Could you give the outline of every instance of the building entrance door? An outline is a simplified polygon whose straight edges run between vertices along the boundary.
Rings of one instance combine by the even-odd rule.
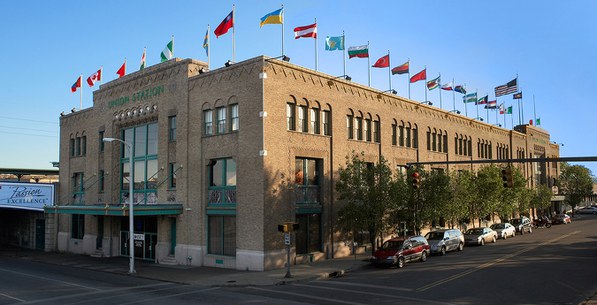
[[[36,219],[35,224],[35,248],[41,250],[45,249],[45,219]]]
[[[135,258],[147,260],[155,260],[155,246],[157,242],[157,217],[135,217],[134,232],[134,244]],[[120,256],[130,256],[129,243],[128,218],[124,217],[121,220],[120,243]]]

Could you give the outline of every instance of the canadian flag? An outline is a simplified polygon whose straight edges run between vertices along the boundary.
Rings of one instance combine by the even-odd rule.
[[[99,70],[87,78],[87,83],[88,83],[90,87],[94,86],[95,82],[100,81],[101,81],[102,69],[101,67]]]

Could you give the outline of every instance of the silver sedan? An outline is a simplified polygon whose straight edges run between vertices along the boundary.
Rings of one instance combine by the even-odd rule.
[[[514,237],[516,234],[516,228],[512,225],[509,223],[498,223],[491,225],[491,227],[490,228],[497,232],[498,238],[506,239],[508,237]]]
[[[488,227],[482,227],[480,228],[474,228],[467,230],[464,235],[466,244],[470,244],[483,245],[487,242],[491,242],[495,243],[498,237],[497,232]]]

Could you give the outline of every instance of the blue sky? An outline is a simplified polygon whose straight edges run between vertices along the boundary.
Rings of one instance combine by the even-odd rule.
[[[6,2],[0,12],[1,37],[5,45],[0,52],[0,106],[0,142],[4,144],[0,154],[0,168],[51,168],[51,161],[58,161],[59,115],[79,106],[79,92],[71,93],[70,88],[80,74],[86,78],[103,66],[103,83],[117,78],[116,71],[127,58],[127,73],[137,71],[142,51],[147,47],[147,65],[159,64],[159,55],[174,34],[174,56],[208,61],[202,46],[207,24],[211,24],[211,69],[217,69],[232,56],[232,31],[216,40],[213,31],[236,3],[236,62],[261,55],[276,56],[281,55],[281,25],[259,26],[259,18],[285,4],[284,48],[292,63],[315,69],[314,39],[294,39],[292,28],[312,24],[317,17],[319,71],[335,76],[343,74],[342,52],[324,51],[325,36],[340,36],[345,30],[347,47],[370,43],[371,64],[389,51],[392,67],[410,60],[411,75],[427,67],[428,80],[442,74],[442,84],[454,80],[482,96],[488,94],[490,101],[494,99],[494,88],[517,77],[524,96],[522,112],[526,123],[535,116],[541,119],[541,126],[551,134],[551,140],[563,144],[560,153],[564,157],[597,155],[596,137],[593,133],[597,111],[596,93],[592,90],[596,82],[597,28],[594,24],[597,14],[597,1],[514,1],[314,1],[171,1],[22,1]],[[367,85],[367,59],[347,59],[347,73],[355,82]],[[498,102],[514,108],[514,114],[506,117],[505,126],[509,129],[519,123],[519,109],[512,96],[498,97]],[[389,89],[387,69],[372,69],[372,87],[381,90]],[[391,86],[402,96],[408,96],[407,75],[394,75]],[[411,99],[424,101],[424,83],[418,82],[411,85]],[[92,107],[92,88],[83,84],[83,108]],[[451,92],[442,91],[442,109],[454,110]],[[439,108],[439,94],[437,89],[428,92],[428,98]],[[457,93],[455,107],[465,115],[464,105]],[[466,110],[469,117],[477,117],[475,106],[469,104]],[[597,163],[581,163],[597,175]],[[496,124],[496,112],[489,112],[488,123]],[[486,110],[479,108],[479,116],[486,118]],[[504,125],[504,117],[499,115],[499,123]]]

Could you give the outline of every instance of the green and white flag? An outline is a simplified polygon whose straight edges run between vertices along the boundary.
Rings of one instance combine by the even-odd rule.
[[[168,43],[163,51],[162,50],[161,57],[161,62],[164,62],[169,60],[172,59],[173,55],[173,37],[172,40]]]
[[[361,58],[367,58],[369,57],[369,53],[368,50],[369,46],[367,45],[363,45],[361,46],[349,47],[348,50],[349,59],[354,57]]]

